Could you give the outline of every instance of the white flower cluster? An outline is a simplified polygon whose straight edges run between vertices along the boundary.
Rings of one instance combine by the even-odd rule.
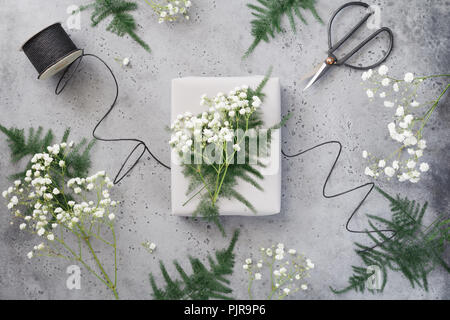
[[[429,165],[425,162],[420,161],[426,147],[426,140],[422,139],[423,119],[414,115],[414,111],[422,105],[415,100],[418,85],[422,82],[421,78],[415,78],[413,74],[408,72],[404,76],[403,80],[394,79],[388,76],[388,67],[382,64],[376,72],[369,70],[363,73],[362,80],[366,82],[371,82],[372,87],[365,90],[367,95],[371,99],[377,95],[384,100],[382,105],[387,108],[395,108],[393,119],[387,126],[391,139],[400,145],[399,149],[390,156],[385,158],[381,158],[373,155],[366,151],[363,151],[362,156],[371,163],[366,167],[364,173],[369,176],[376,178],[383,174],[389,179],[396,176],[399,181],[408,181],[416,184],[420,179],[421,173],[429,170]]]
[[[198,143],[201,148],[205,148],[206,145],[211,144],[222,146],[227,143],[233,143],[234,150],[239,151],[241,147],[235,141],[234,124],[238,122],[240,118],[248,119],[253,112],[260,106],[262,102],[258,96],[248,97],[248,85],[237,87],[226,95],[222,93],[218,93],[216,97],[212,99],[202,94],[200,105],[209,107],[208,110],[197,116],[189,112],[178,115],[171,127],[173,134],[169,143],[176,151],[185,153],[194,149],[194,143]]]
[[[146,241],[141,244],[148,252],[152,254],[156,249],[156,244],[152,242],[148,241]]]
[[[40,153],[33,156],[31,169],[26,171],[25,179],[15,181],[14,185],[5,190],[1,195],[9,201],[7,206],[12,212],[14,216],[23,220],[19,226],[19,230],[26,230],[37,235],[50,242],[56,241],[55,231],[59,226],[69,230],[77,230],[79,224],[98,222],[104,218],[111,222],[116,216],[109,210],[116,205],[116,201],[111,201],[108,189],[114,185],[103,170],[92,176],[85,178],[75,178],[68,181],[67,186],[82,199],[78,202],[72,199],[64,189],[64,186],[59,186],[57,179],[53,178],[55,173],[55,166],[61,170],[60,177],[64,177],[66,171],[65,160],[67,144],[62,143],[47,147],[48,153]],[[46,247],[43,241],[27,254],[29,258],[33,257],[35,251],[43,251]],[[95,196],[96,202],[87,200],[89,191]],[[72,147],[74,143],[70,143],[68,147]]]
[[[268,248],[260,248],[262,259],[254,262],[251,258],[247,258],[242,268],[249,273],[250,281],[250,288],[254,280],[261,280],[266,273],[271,281],[271,291],[268,297],[270,300],[274,295],[278,295],[278,298],[281,299],[299,290],[308,290],[308,285],[302,280],[309,276],[308,272],[315,267],[311,260],[306,258],[302,255],[297,253],[296,249],[289,249],[286,253],[284,244],[279,243]],[[262,270],[267,269],[267,273]],[[297,285],[297,281],[302,283]]]
[[[159,17],[158,23],[162,23],[166,21],[172,22],[176,20],[179,16],[183,16],[187,20],[189,20],[188,9],[192,6],[192,2],[188,0],[164,0],[165,4],[158,3],[152,0],[147,0],[147,3],[151,6],[154,11]]]

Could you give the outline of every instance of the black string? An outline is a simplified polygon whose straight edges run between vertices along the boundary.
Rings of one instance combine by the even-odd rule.
[[[394,233],[386,240],[380,243],[383,243],[393,238],[397,234],[392,230],[386,229],[377,231],[375,230],[353,230],[349,228],[350,222],[355,215],[373,190],[375,186],[374,182],[369,182],[344,191],[334,194],[326,194],[326,187],[332,174],[339,159],[342,151],[342,145],[340,141],[331,140],[316,145],[305,150],[303,150],[295,154],[290,155],[281,150],[282,154],[287,158],[292,158],[297,157],[322,146],[330,144],[336,144],[339,146],[339,150],[335,159],[327,176],[323,185],[322,192],[323,197],[328,198],[333,198],[338,197],[357,190],[362,188],[369,187],[369,188],[365,195],[352,212],[348,218],[345,227],[348,232],[353,233],[362,233],[369,234],[367,233],[388,232]],[[375,248],[378,245],[374,245],[374,246],[364,250],[361,250],[361,252],[367,251]]]
[[[156,157],[142,140],[134,138],[103,138],[96,135],[96,131],[100,125],[108,116],[113,110],[117,101],[119,93],[119,89],[117,80],[112,70],[104,60],[93,54],[84,54],[72,63],[70,67],[65,69],[55,89],[55,94],[59,95],[64,89],[77,70],[83,57],[94,57],[104,64],[110,73],[115,83],[116,91],[114,99],[108,110],[96,124],[92,132],[93,137],[98,140],[108,142],[126,141],[137,142],[122,164],[113,181],[116,184],[123,180],[138,163],[146,152],[162,166],[170,170],[170,166],[166,165]],[[292,158],[297,157],[322,146],[330,144],[338,144],[339,150],[323,185],[322,192],[323,197],[328,198],[333,198],[341,196],[369,186],[369,189],[347,219],[345,227],[348,232],[355,233],[361,233],[390,232],[394,233],[386,241],[390,240],[396,235],[394,231],[388,229],[376,231],[377,230],[354,230],[349,228],[350,222],[373,190],[375,185],[372,181],[335,194],[326,194],[326,187],[340,157],[342,150],[342,146],[341,142],[335,140],[331,140],[316,145],[300,152],[290,155],[281,150],[282,154],[287,158]],[[140,146],[144,146],[142,152],[127,171],[122,176],[121,174],[130,158]],[[378,246],[376,245],[372,247],[362,251],[370,250]]]
[[[67,84],[73,76],[78,68],[83,57],[93,57],[100,60],[110,73],[114,81],[116,90],[114,100],[107,111],[95,126],[92,132],[92,136],[99,141],[112,142],[124,141],[137,142],[122,164],[113,181],[114,184],[117,184],[125,178],[139,162],[146,152],[162,166],[170,170],[170,166],[166,165],[155,156],[143,140],[135,138],[104,138],[97,135],[96,132],[101,123],[104,121],[113,110],[117,101],[119,93],[119,88],[117,80],[112,70],[104,60],[93,54],[84,54],[72,63],[70,67],[65,69],[60,79],[59,80],[55,90],[55,94],[58,95],[63,91]],[[143,150],[126,172],[121,175],[127,163],[136,150],[142,146]]]

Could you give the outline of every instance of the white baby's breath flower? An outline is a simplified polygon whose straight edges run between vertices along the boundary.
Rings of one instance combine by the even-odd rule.
[[[363,72],[361,77],[363,81],[365,81],[369,79],[370,78],[368,72]]]
[[[415,167],[416,166],[416,162],[412,160],[408,160],[407,165],[407,167],[411,169]]]
[[[378,70],[379,75],[385,75],[387,74],[389,69],[388,68],[386,65],[381,65]]]
[[[367,89],[366,93],[369,98],[373,98],[374,97],[374,93],[371,89]]]
[[[22,223],[19,225],[19,229],[22,230],[24,230],[26,227],[27,226],[26,223]]]
[[[364,172],[366,176],[367,175],[373,177],[375,175],[373,171],[373,170],[368,167],[366,167]]]
[[[397,107],[395,115],[400,117],[404,115],[404,108],[402,106],[398,106],[400,107]]]
[[[378,163],[378,167],[382,168],[386,165],[386,161],[382,159],[382,161],[381,159]]]
[[[422,162],[424,163],[421,163],[419,167],[420,171],[425,172],[427,172],[429,170],[429,166],[428,163]]]
[[[28,259],[32,259],[33,257],[33,251],[31,251],[27,253],[27,255]]]
[[[414,76],[413,73],[408,72],[408,73],[405,74],[404,79],[405,82],[410,83],[414,80]]]
[[[127,66],[130,64],[130,58],[128,57],[124,57],[126,58],[123,58],[122,62],[122,66],[126,67]]]
[[[381,82],[382,86],[388,86],[390,83],[390,79],[388,78],[384,78]]]
[[[393,169],[398,170],[399,168],[399,161],[395,160],[394,160],[392,164]]]
[[[392,177],[395,173],[395,169],[393,167],[389,167],[389,166],[384,169],[385,174],[389,177]]]
[[[426,140],[422,139],[420,140],[419,140],[417,144],[420,149],[425,149],[426,147]]]
[[[368,153],[365,149],[362,153],[362,157],[365,158],[369,157],[368,156]]]
[[[394,106],[394,103],[390,101],[386,101],[388,100],[384,101],[384,106],[390,108]]]
[[[400,91],[399,90],[399,86],[397,82],[393,84],[393,90],[396,92]]]
[[[302,284],[301,287],[302,290],[307,290],[308,288],[309,287],[305,284]]]
[[[261,273],[255,273],[254,277],[256,281],[257,280],[261,280],[262,278],[262,277]]]

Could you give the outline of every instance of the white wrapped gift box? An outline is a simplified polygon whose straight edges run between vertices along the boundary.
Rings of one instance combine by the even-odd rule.
[[[263,169],[258,168],[264,176],[264,180],[257,179],[264,191],[260,191],[250,184],[240,179],[236,190],[242,194],[256,209],[256,215],[242,203],[234,199],[219,198],[218,202],[220,215],[240,215],[247,216],[276,214],[280,212],[281,196],[281,163],[280,130],[275,130],[272,136],[270,151],[270,157],[263,160],[267,167]],[[210,97],[214,97],[220,92],[226,93],[238,86],[245,85],[255,89],[262,80],[263,76],[253,76],[251,77],[191,77],[172,79],[171,123],[175,120],[177,115],[188,111],[194,114],[199,114],[206,111],[206,107],[199,104],[201,95],[206,94]],[[192,195],[186,195],[189,183],[183,174],[178,155],[172,150],[171,159],[171,197],[172,211],[173,215],[191,216],[198,203],[198,199],[194,198],[184,206],[183,205]],[[270,78],[263,90],[265,97],[261,107],[264,128],[268,128],[280,122],[281,118],[280,93],[279,78]]]

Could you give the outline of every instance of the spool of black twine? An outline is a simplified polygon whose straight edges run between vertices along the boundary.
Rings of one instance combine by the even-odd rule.
[[[106,112],[96,124],[92,132],[93,137],[98,140],[110,142],[127,141],[136,143],[122,164],[114,179],[115,184],[119,183],[137,164],[147,151],[159,164],[169,169],[171,168],[156,157],[142,140],[134,138],[104,138],[97,135],[96,132],[101,123],[105,120],[115,107],[118,97],[119,89],[117,80],[112,70],[104,60],[93,54],[85,54],[83,50],[78,48],[73,42],[60,23],[55,23],[42,30],[28,40],[22,47],[24,52],[39,74],[38,79],[44,79],[48,78],[60,71],[64,70],[59,80],[55,90],[55,94],[60,94],[73,76],[81,62],[83,57],[92,57],[97,59],[105,66],[112,76],[116,90],[114,99]],[[133,158],[134,153],[138,155]]]
[[[50,77],[69,66],[77,59],[83,55],[83,50],[76,47],[76,46],[61,25],[61,23],[54,23],[39,32],[29,39],[22,47],[22,49],[39,74],[37,79],[45,79]]]

